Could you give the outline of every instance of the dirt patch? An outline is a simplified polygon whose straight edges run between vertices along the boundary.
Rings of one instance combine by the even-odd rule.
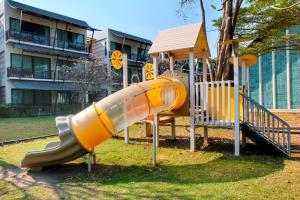
[[[296,128],[300,128],[300,113],[295,113],[279,112],[275,112],[274,114],[276,115],[288,123],[291,127]]]

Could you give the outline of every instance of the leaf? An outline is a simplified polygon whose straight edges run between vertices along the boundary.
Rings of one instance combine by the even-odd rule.
[[[217,9],[216,5],[212,4],[211,5],[212,9],[217,10]]]

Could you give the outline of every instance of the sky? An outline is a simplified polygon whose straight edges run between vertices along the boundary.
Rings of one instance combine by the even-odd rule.
[[[193,6],[187,7],[184,10],[188,18],[186,19],[177,13],[180,7],[179,0],[99,0],[16,0],[16,1],[40,8],[86,21],[91,26],[101,30],[110,28],[145,38],[153,41],[160,30],[188,24],[197,23],[201,22],[201,15],[198,0],[194,0],[196,2]],[[207,34],[212,56],[212,57],[216,57],[216,50],[215,46],[218,35],[218,33],[212,25],[212,20],[217,18],[221,15],[219,12],[212,9],[210,5],[213,1],[211,0],[204,0],[206,12]]]

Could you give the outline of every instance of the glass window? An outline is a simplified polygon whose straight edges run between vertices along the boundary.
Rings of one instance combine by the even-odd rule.
[[[18,19],[10,18],[10,29],[12,34],[15,33],[19,33],[20,31],[20,21]]]
[[[12,89],[12,104],[22,104],[23,102],[23,91],[21,90],[16,89]]]
[[[127,45],[124,45],[122,50],[122,44],[120,43],[115,42],[111,42],[111,51],[113,51],[117,50],[122,51],[122,52],[127,54],[129,60],[130,58],[131,60],[131,46]]]
[[[11,67],[14,68],[22,68],[22,56],[20,55],[15,54],[11,54]]]
[[[22,104],[31,105],[33,104],[34,93],[33,90],[23,90],[23,96],[24,94],[23,99],[23,100]]]
[[[72,33],[72,42],[79,45],[84,45],[84,36],[80,34],[74,33]]]
[[[49,91],[35,91],[34,100],[34,104],[37,105],[51,105],[52,99],[51,92]]]
[[[45,79],[51,78],[50,67],[50,59],[46,58],[38,57],[33,57],[34,77],[37,78]]]
[[[30,56],[23,56],[23,69],[27,70],[32,72],[32,57]]]

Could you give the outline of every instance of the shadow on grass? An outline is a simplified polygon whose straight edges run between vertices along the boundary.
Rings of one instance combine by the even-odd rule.
[[[232,139],[217,137],[209,137],[208,140],[208,145],[204,145],[204,138],[198,135],[195,139],[196,147],[198,150],[202,150],[206,152],[215,152],[232,155],[234,151],[234,140]],[[160,136],[160,140],[159,145],[160,148],[172,148],[183,149],[187,150],[190,149],[190,142],[189,138],[183,136],[179,136],[174,140],[167,136]],[[267,155],[278,156],[282,156],[276,152],[263,150],[264,149],[260,149],[253,143],[247,143],[247,145],[243,147],[241,147],[241,155],[258,155],[263,156]],[[152,138],[133,138],[129,141],[135,144],[142,143],[152,143]],[[122,137],[114,137],[114,139],[119,140],[124,140],[124,138]]]
[[[244,156],[238,157],[224,155],[221,157],[206,163],[182,165],[172,165],[158,164],[158,166],[154,168],[149,166],[132,166],[110,165],[99,164],[95,165],[92,173],[87,173],[87,166],[84,164],[68,164],[60,166],[46,168],[43,172],[37,173],[30,172],[33,178],[37,174],[42,173],[59,177],[68,182],[79,181],[83,183],[87,183],[96,181],[102,184],[112,184],[134,182],[161,182],[177,184],[221,183],[226,182],[232,182],[261,177],[271,174],[284,168],[284,162],[283,158],[273,158],[266,156],[257,157],[253,156]]]
[[[29,173],[33,178],[37,175],[44,174],[48,176],[55,176],[60,178],[59,187],[54,187],[57,195],[72,198],[88,198],[92,197],[96,194],[100,194],[106,197],[119,198],[147,198],[149,194],[153,194],[157,198],[162,199],[169,198],[190,199],[184,191],[180,187],[185,186],[192,187],[197,184],[207,184],[234,182],[266,176],[284,168],[284,162],[283,158],[274,158],[267,156],[246,156],[236,157],[228,155],[224,155],[206,163],[182,165],[173,165],[159,164],[154,168],[150,166],[129,166],[102,164],[95,165],[91,173],[87,173],[87,166],[84,164],[74,164],[72,163],[60,166],[46,168],[43,172],[37,173]],[[200,196],[203,198],[213,198],[208,196]],[[164,185],[164,189],[159,187]]]

